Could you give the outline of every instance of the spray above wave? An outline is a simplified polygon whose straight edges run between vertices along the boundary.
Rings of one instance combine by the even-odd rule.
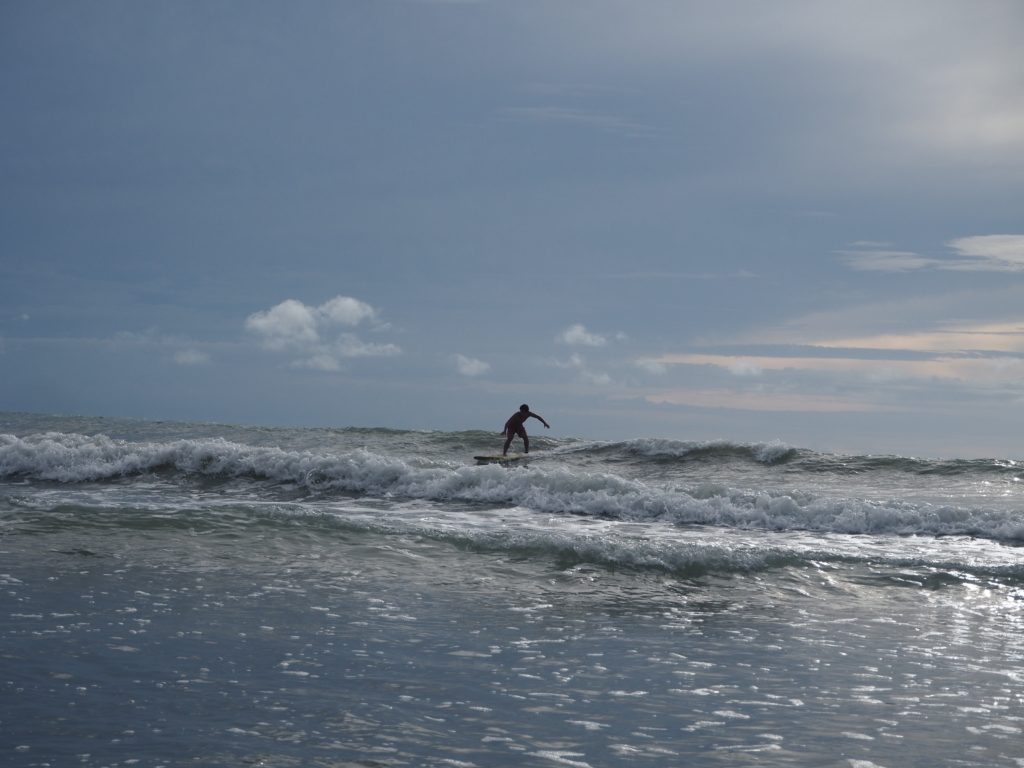
[[[300,489],[320,497],[337,491],[377,497],[524,507],[537,512],[577,514],[618,520],[655,521],[679,525],[694,524],[774,531],[796,530],[858,534],[869,533],[943,535],[962,534],[1000,540],[1024,540],[1024,516],[1014,510],[890,499],[882,501],[824,495],[811,490],[739,490],[710,482],[688,485],[654,478],[634,479],[612,471],[584,471],[563,466],[533,466],[513,471],[497,466],[475,467],[444,461],[388,455],[360,448],[332,454],[245,445],[217,438],[163,442],[131,442],[76,434],[49,433],[21,438],[0,434],[0,477],[75,483],[120,479],[161,472],[208,479],[247,480]]]

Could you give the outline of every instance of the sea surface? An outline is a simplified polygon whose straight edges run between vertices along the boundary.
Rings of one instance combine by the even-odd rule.
[[[596,768],[607,766],[845,766],[849,768],[1024,765],[1024,463],[1016,459],[832,455],[772,441],[754,444],[653,439],[599,442],[533,433],[531,460],[512,466],[475,464],[472,456],[501,449],[497,433],[267,428],[0,413],[0,766],[518,766]]]

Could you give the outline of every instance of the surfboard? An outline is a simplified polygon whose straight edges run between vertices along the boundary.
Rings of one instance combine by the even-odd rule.
[[[525,461],[530,458],[530,454],[510,454],[506,455],[497,454],[493,455],[478,455],[473,457],[478,464],[486,464],[493,463],[508,464]]]

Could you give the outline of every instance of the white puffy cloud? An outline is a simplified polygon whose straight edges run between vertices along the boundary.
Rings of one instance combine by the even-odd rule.
[[[349,358],[360,357],[387,357],[401,354],[401,348],[394,344],[390,343],[381,344],[363,341],[353,334],[342,334],[333,345],[333,349],[341,356]]]
[[[373,307],[355,298],[344,296],[338,296],[321,305],[317,310],[320,316],[332,322],[350,326],[355,326],[366,320],[370,320],[376,318],[376,312]]]
[[[292,363],[292,367],[331,372],[341,370],[341,365],[339,359],[328,352],[318,352],[310,356],[296,360]]]
[[[254,313],[247,318],[245,325],[247,329],[254,332],[261,337],[265,346],[274,350],[283,350],[291,347],[315,344],[319,341],[316,310],[294,299],[288,299],[268,310]]]
[[[456,354],[455,357],[456,368],[461,375],[472,377],[482,375],[486,373],[490,370],[490,364],[475,358],[468,357],[461,354]]]
[[[292,366],[327,371],[340,370],[343,359],[365,357],[383,357],[401,354],[401,348],[392,343],[374,343],[365,341],[351,331],[339,332],[339,326],[351,328],[377,319],[378,313],[372,306],[356,298],[345,296],[337,296],[318,306],[307,305],[295,299],[288,299],[267,310],[255,312],[246,319],[245,328],[260,338],[265,348],[296,355]]]
[[[575,345],[590,346],[594,347],[603,346],[607,343],[606,337],[589,332],[583,324],[578,323],[572,325],[567,328],[556,337],[556,341],[569,345]]]

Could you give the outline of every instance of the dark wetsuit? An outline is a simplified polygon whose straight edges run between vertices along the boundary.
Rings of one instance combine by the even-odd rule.
[[[503,434],[509,437],[518,436],[525,439],[527,436],[524,424],[525,419],[529,417],[529,414],[524,414],[518,412],[509,418],[504,427]]]
[[[541,421],[545,427],[549,427],[548,423],[540,416],[530,411],[521,409],[512,415],[506,422],[503,430],[506,440],[503,449],[503,455],[507,453],[509,447],[514,437],[518,436],[524,441],[524,452],[529,454],[529,439],[524,426],[524,422],[529,418],[535,418]]]

